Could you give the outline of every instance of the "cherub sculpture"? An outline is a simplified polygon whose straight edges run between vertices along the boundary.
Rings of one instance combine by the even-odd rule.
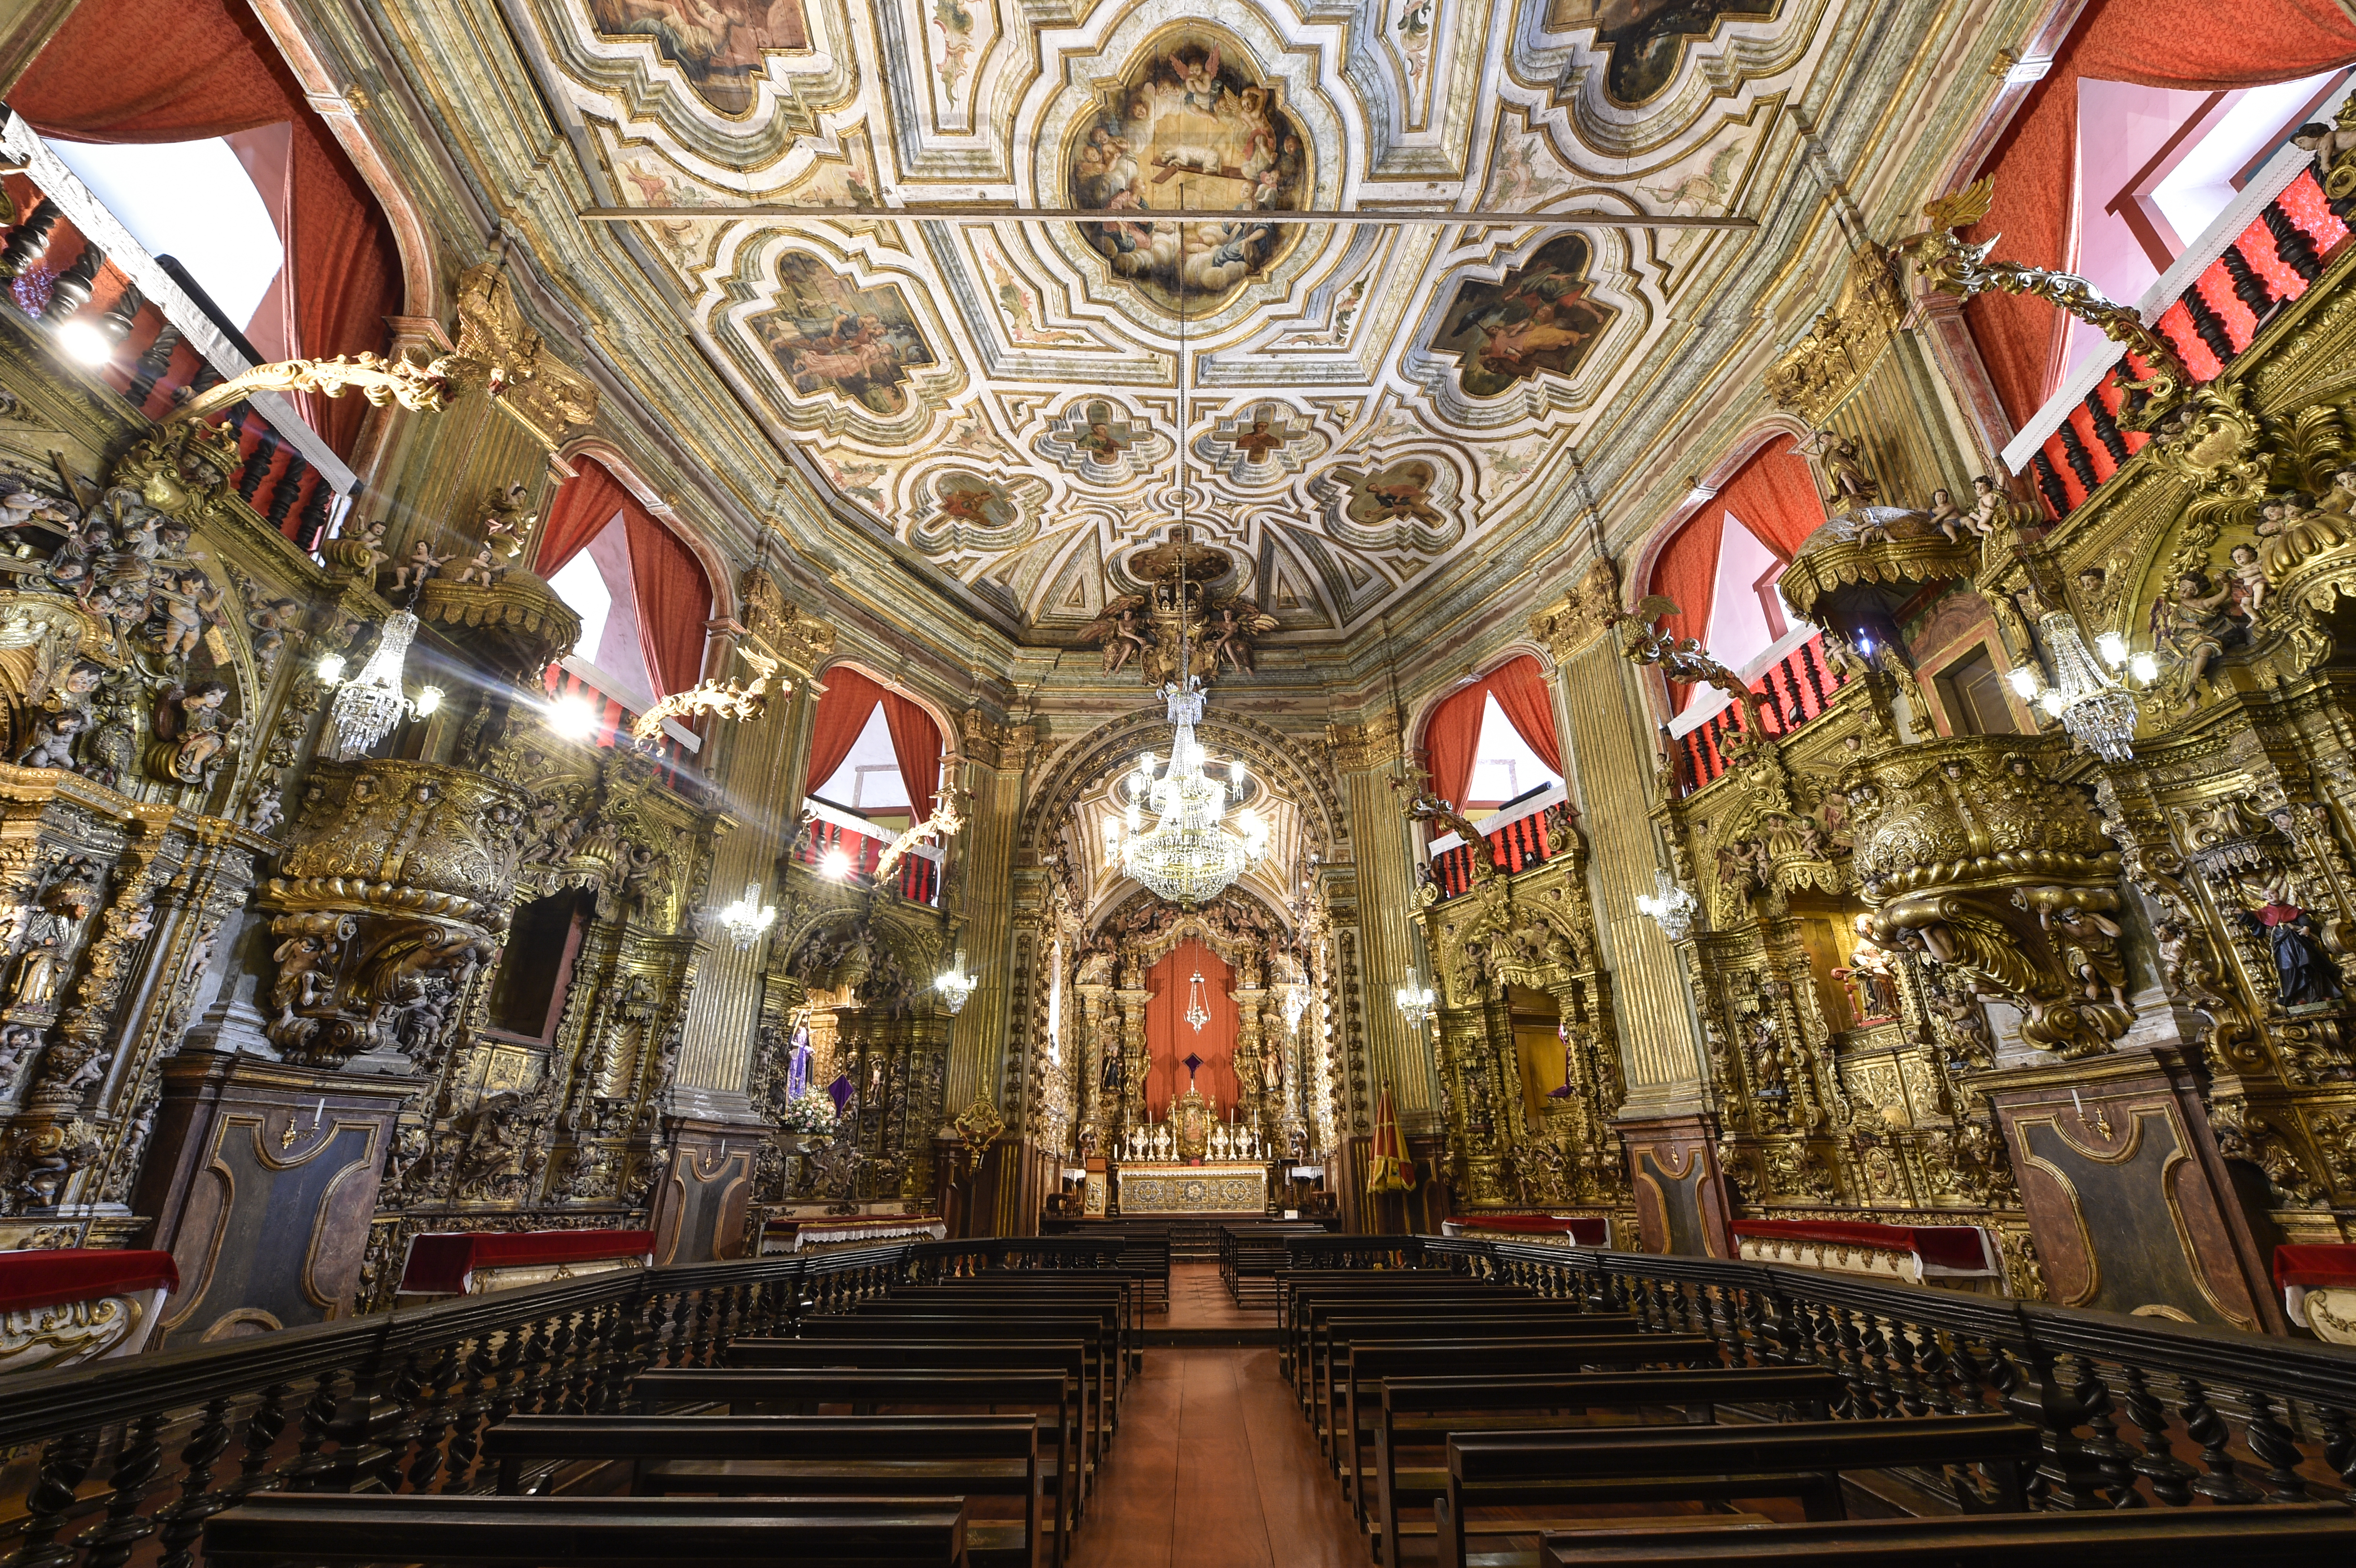
[[[34,768],[70,769],[73,765],[73,745],[87,724],[86,714],[70,708],[40,715],[35,721],[33,741],[16,758],[17,765]]]
[[[1147,603],[1144,595],[1125,595],[1108,603],[1103,613],[1078,635],[1082,643],[1101,643],[1103,651],[1103,673],[1108,676],[1117,675],[1133,658],[1153,648],[1153,641],[1144,627],[1141,613]]]
[[[498,556],[494,542],[487,539],[477,549],[471,560],[460,566],[453,580],[460,585],[477,581],[487,588],[495,586],[507,569],[498,564]]]
[[[1215,668],[1217,658],[1224,657],[1238,673],[1252,674],[1255,638],[1278,626],[1275,618],[1265,613],[1251,601],[1235,598],[1215,608],[1203,631],[1204,645],[1214,654]]]
[[[421,588],[424,582],[435,575],[443,565],[455,559],[455,555],[436,555],[428,540],[420,538],[414,544],[406,564],[394,570],[392,586],[395,591]]]

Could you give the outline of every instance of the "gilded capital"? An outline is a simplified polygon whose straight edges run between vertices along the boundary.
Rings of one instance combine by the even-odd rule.
[[[1588,645],[1609,625],[1611,617],[1619,608],[1619,579],[1616,568],[1608,557],[1599,557],[1590,564],[1573,592],[1530,618],[1531,635],[1545,645],[1558,664]]]
[[[786,600],[774,577],[761,566],[748,568],[739,579],[740,618],[748,635],[799,678],[811,678],[832,649],[836,634],[831,626],[803,613],[797,605]]]
[[[1387,767],[1400,757],[1400,722],[1396,713],[1384,713],[1364,725],[1331,724],[1328,730],[1328,746],[1336,770],[1343,773],[1362,772]]]

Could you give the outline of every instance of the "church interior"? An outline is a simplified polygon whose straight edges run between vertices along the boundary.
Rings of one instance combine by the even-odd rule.
[[[2356,1513],[2356,0],[0,0],[0,1568],[995,1564],[1044,1568],[1531,1568],[1809,1561],[1905,1568],[2348,1563]]]

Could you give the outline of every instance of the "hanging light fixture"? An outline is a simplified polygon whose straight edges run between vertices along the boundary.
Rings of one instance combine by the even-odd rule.
[[[386,620],[376,646],[358,675],[338,690],[331,711],[331,739],[327,751],[335,760],[348,760],[364,754],[387,735],[412,704],[402,689],[405,657],[419,624],[413,613],[402,609]],[[321,674],[327,679],[327,662],[321,660]]]
[[[1405,983],[1396,988],[1395,998],[1399,1011],[1411,1029],[1420,1031],[1435,1011],[1436,994],[1430,987],[1420,983],[1416,967],[1411,965],[1408,972]]]
[[[1268,825],[1248,806],[1237,814],[1232,830],[1225,821],[1229,805],[1240,801],[1248,789],[1248,775],[1240,760],[1230,764],[1225,784],[1205,774],[1206,755],[1194,735],[1206,699],[1192,671],[1185,549],[1180,548],[1176,592],[1181,637],[1175,678],[1162,688],[1173,733],[1167,763],[1156,776],[1152,752],[1144,752],[1133,776],[1116,855],[1121,870],[1167,901],[1191,905],[1205,902],[1225,889],[1261,857],[1267,847]],[[1184,528],[1188,507],[1185,390],[1188,375],[1183,301],[1181,297],[1176,443],[1180,525]],[[1142,829],[1141,799],[1153,809],[1158,820],[1151,829]]]
[[[2132,760],[2132,738],[2138,720],[2139,707],[2133,693],[2108,671],[2088,648],[2075,616],[2066,612],[2051,612],[2040,619],[2040,633],[2053,663],[2058,684],[2041,690],[2038,672],[2029,665],[2014,667],[2007,677],[2018,696],[2034,702],[2072,737],[2105,761],[2115,763]],[[2157,663],[2150,655],[2132,655],[2124,636],[2106,632],[2098,640],[2104,656],[2114,669],[2124,667],[2136,680],[2147,682],[2158,675]]]
[[[1657,894],[1637,894],[1633,902],[1640,912],[1653,919],[1670,941],[1681,941],[1689,933],[1698,905],[1693,894],[1675,881],[1665,870],[1656,869]]]
[[[765,934],[776,919],[776,910],[762,901],[760,882],[755,880],[747,882],[744,896],[720,912],[719,919],[723,929],[739,950],[748,949]]]
[[[936,977],[935,987],[948,1013],[953,1017],[960,1013],[978,984],[976,978],[965,971],[963,948],[959,947],[956,951],[952,963]]]
[[[1183,1017],[1198,1035],[1210,1019],[1204,991],[1205,978],[1198,968],[1193,975],[1190,981],[1189,1006]]]

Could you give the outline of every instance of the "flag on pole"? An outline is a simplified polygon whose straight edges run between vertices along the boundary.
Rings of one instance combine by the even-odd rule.
[[[1413,1162],[1408,1157],[1398,1123],[1392,1090],[1385,1084],[1378,1095],[1367,1189],[1371,1193],[1412,1190],[1416,1179]]]

